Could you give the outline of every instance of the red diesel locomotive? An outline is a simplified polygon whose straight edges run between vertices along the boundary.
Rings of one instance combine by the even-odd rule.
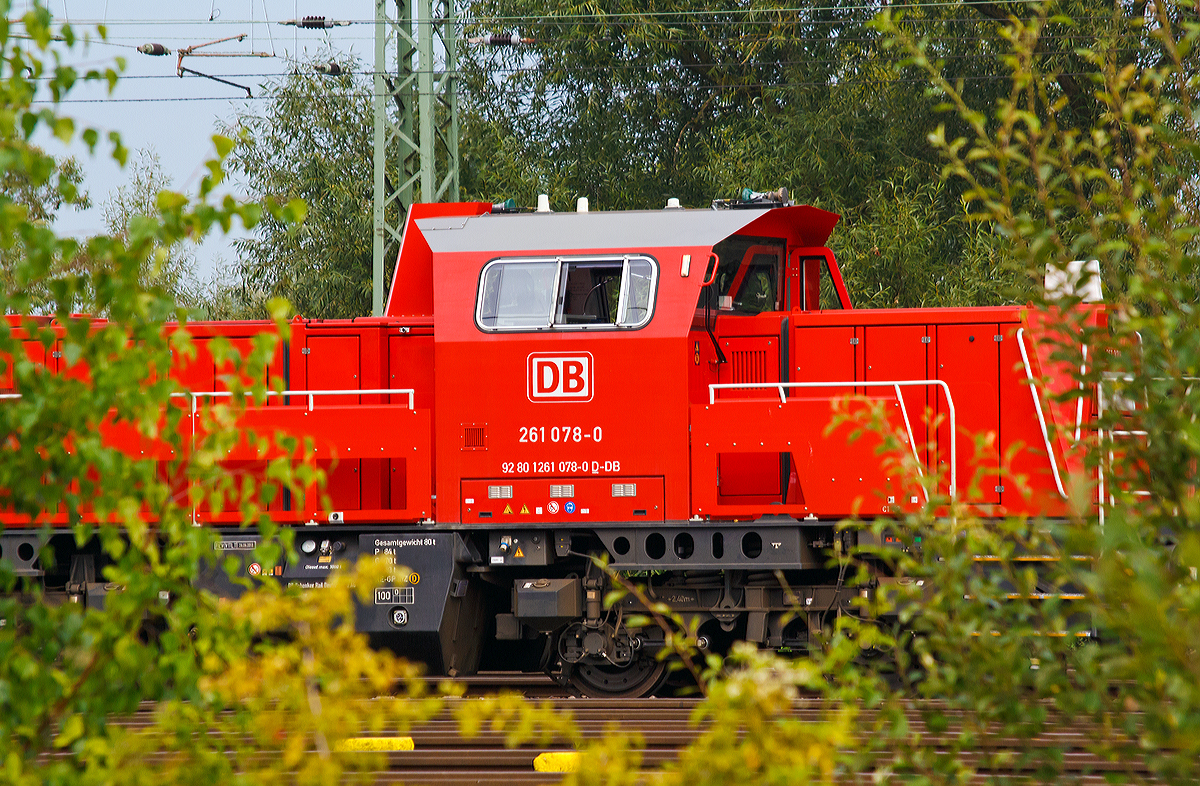
[[[1087,397],[1070,406],[1050,402],[1050,394],[1073,384],[1066,370],[1050,362],[1045,317],[1026,307],[855,310],[827,241],[839,217],[812,207],[763,202],[710,210],[549,213],[512,212],[484,203],[417,205],[411,210],[384,317],[293,322],[269,371],[289,394],[245,411],[246,425],[312,438],[328,474],[328,510],[314,494],[301,504],[286,496],[271,505],[270,516],[296,526],[297,560],[261,571],[316,590],[330,573],[361,554],[385,554],[414,572],[410,583],[376,589],[373,603],[358,608],[358,626],[379,642],[451,676],[494,667],[555,670],[590,695],[633,695],[652,691],[663,675],[660,631],[627,629],[621,610],[601,607],[608,580],[590,558],[603,554],[617,570],[650,572],[650,592],[686,616],[698,616],[709,643],[741,638],[770,648],[804,647],[809,630],[864,589],[843,587],[827,568],[842,518],[889,516],[926,504],[923,486],[904,481],[877,452],[878,439],[849,440],[850,426],[828,429],[834,411],[881,410],[924,471],[936,475],[939,490],[985,516],[1066,514],[1066,484],[1084,468],[1068,438],[1092,417]],[[221,373],[204,347],[214,335],[244,342],[273,323],[189,323],[199,357],[173,369],[180,386],[201,400],[221,387]],[[19,574],[38,576],[38,532],[9,517],[0,544]],[[223,529],[221,549],[237,556],[255,547],[257,535],[234,527],[238,513],[197,509],[196,519]],[[90,555],[69,560],[85,603],[101,603],[104,589]],[[819,613],[792,616],[775,570]],[[28,341],[31,358],[57,370],[57,354]],[[65,536],[57,546],[64,565],[74,542]],[[237,591],[217,576],[210,586],[220,593]],[[255,457],[230,455],[231,467]]]

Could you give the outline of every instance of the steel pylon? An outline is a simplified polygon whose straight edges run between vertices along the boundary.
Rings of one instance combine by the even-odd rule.
[[[457,89],[457,17],[453,0],[376,0],[375,31],[373,169],[373,315],[383,315],[385,251],[390,243],[400,244],[407,214],[415,200],[430,202],[459,200],[458,108]],[[394,162],[394,176],[388,177],[389,161]]]

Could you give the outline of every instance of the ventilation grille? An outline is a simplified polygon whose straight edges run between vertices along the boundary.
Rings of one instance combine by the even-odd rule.
[[[730,360],[732,375],[732,383],[762,383],[767,382],[767,350],[757,349],[759,350],[736,350],[731,352]]]
[[[511,499],[513,496],[513,488],[510,484],[503,486],[488,486],[488,499]]]
[[[486,450],[486,430],[484,426],[464,426],[462,448],[464,450]]]
[[[636,497],[637,493],[637,488],[636,484],[631,483],[627,484],[612,484],[612,497]]]
[[[550,498],[573,498],[575,494],[574,490],[575,488],[573,484],[553,485],[550,486]]]

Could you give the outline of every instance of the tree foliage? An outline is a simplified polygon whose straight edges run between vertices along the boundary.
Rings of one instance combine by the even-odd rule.
[[[541,190],[563,208],[582,195],[601,208],[656,208],[672,196],[695,208],[749,188],[789,187],[795,200],[844,214],[845,226],[833,240],[859,303],[867,307],[976,304],[1015,297],[1010,276],[988,281],[998,270],[990,245],[965,220],[955,185],[937,186],[937,161],[924,138],[933,129],[934,101],[919,81],[899,75],[880,35],[869,26],[873,9],[856,3],[831,3],[800,9],[775,1],[721,10],[693,2],[618,3],[599,10],[573,5],[481,0],[469,4],[479,31],[516,26],[537,44],[498,54],[475,54],[465,64],[464,176],[468,191],[492,199],[514,196],[525,202]],[[978,30],[979,20],[961,7],[940,11],[932,7],[926,27],[955,42],[963,29]],[[964,75],[989,68],[970,56],[954,61]],[[993,81],[980,81],[977,100],[984,103],[995,90]],[[957,53],[969,52],[970,44],[954,44]]]
[[[127,240],[135,230],[135,224],[155,220],[158,212],[158,195],[172,186],[171,179],[163,170],[158,154],[150,147],[138,150],[127,164],[128,182],[116,189],[102,205],[102,214],[108,234]],[[184,237],[170,247],[154,249],[142,277],[142,285],[147,288],[158,287],[170,294],[177,304],[190,308],[198,308],[203,302],[203,288],[198,276],[198,266],[194,241]]]
[[[312,71],[312,63],[330,61],[326,54],[306,63],[297,62],[291,74],[264,87],[267,110],[262,116],[247,108],[223,129],[237,143],[229,158],[230,168],[242,178],[242,185],[254,199],[304,199],[308,213],[299,226],[290,226],[266,217],[254,237],[234,244],[241,257],[233,268],[237,283],[245,292],[242,299],[252,306],[274,296],[288,299],[298,313],[314,318],[351,317],[371,314],[373,248],[372,81],[360,72],[358,61],[343,63],[341,76],[324,76]],[[394,259],[399,248],[390,243],[385,258]]]
[[[272,565],[291,547],[291,536],[264,516],[265,505],[285,488],[298,494],[321,477],[313,463],[288,460],[300,449],[294,440],[233,428],[247,399],[263,403],[265,366],[279,337],[264,331],[244,356],[219,339],[209,343],[232,397],[215,405],[199,402],[199,439],[190,443],[192,405],[180,406],[178,385],[169,374],[173,356],[195,354],[186,330],[167,321],[187,314],[162,286],[149,286],[145,276],[163,250],[237,221],[252,229],[265,215],[284,228],[302,216],[302,205],[268,199],[247,205],[211,196],[224,177],[221,160],[210,161],[196,200],[165,190],[129,205],[124,232],[80,241],[59,237],[11,192],[0,193],[0,248],[22,251],[8,258],[10,282],[0,293],[0,366],[19,395],[0,404],[0,505],[29,521],[21,531],[39,536],[38,564],[47,576],[63,576],[68,566],[56,563],[50,523],[96,564],[99,583],[109,588],[102,609],[66,601],[62,588],[14,572],[14,560],[0,561],[0,755],[6,784],[214,782],[333,782],[346,768],[378,766],[371,756],[342,759],[332,755],[341,740],[363,728],[394,727],[435,708],[436,701],[365,702],[415,672],[386,653],[374,652],[352,628],[351,586],[371,587],[388,578],[390,567],[365,563],[317,597],[304,598],[274,582],[243,586],[241,599],[225,603],[197,587],[202,571],[235,571],[215,548],[216,531],[193,525],[192,509],[204,503],[235,510],[263,536],[254,557]],[[0,22],[0,158],[5,178],[70,205],[81,201],[76,180],[30,139],[45,128],[66,143],[76,138],[125,162],[127,152],[114,132],[106,139],[56,111],[77,80],[117,81],[117,69],[80,74],[60,62],[77,37],[70,25],[56,26],[45,6],[35,1],[18,22]],[[218,460],[238,443],[277,451],[261,484],[220,471]],[[149,724],[131,727],[114,721],[154,701]],[[115,447],[114,431],[140,441],[151,454]],[[80,303],[107,319],[71,316]],[[228,154],[232,140],[213,137],[219,155]],[[287,306],[271,300],[270,312],[282,320]],[[9,3],[0,0],[0,17],[9,18]],[[413,682],[418,699],[425,683]]]
[[[929,145],[941,167],[942,184],[915,183],[956,193],[967,227],[987,227],[980,243],[1011,256],[1014,274],[1029,282],[1076,259],[1099,259],[1109,302],[1106,323],[1084,320],[1078,294],[1040,300],[1047,340],[1072,383],[1052,398],[1066,410],[1096,389],[1099,414],[1093,425],[1061,435],[1086,469],[1067,490],[1072,514],[1064,520],[986,520],[938,495],[930,478],[931,508],[903,519],[845,523],[845,528],[898,538],[905,548],[864,546],[835,555],[849,586],[870,589],[801,655],[787,658],[737,647],[729,658],[699,657],[692,628],[662,604],[651,604],[653,618],[670,620],[674,647],[699,659],[703,701],[695,717],[713,724],[656,778],[662,783],[827,783],[869,777],[878,782],[965,783],[1022,768],[1031,781],[1061,781],[1073,743],[1091,753],[1108,778],[1193,784],[1200,775],[1200,582],[1200,503],[1197,498],[1200,325],[1198,321],[1196,188],[1200,147],[1194,92],[1200,21],[1176,4],[1021,6],[1003,6],[1000,42],[982,68],[1002,76],[1003,90],[981,105],[951,52],[907,22],[925,8],[884,9],[874,24],[901,74],[920,74],[937,109]],[[625,783],[646,766],[635,736],[618,734],[589,746],[571,784]],[[793,701],[803,691],[818,699],[815,724],[792,716]],[[987,740],[1008,739],[1020,753],[990,754]],[[907,460],[892,470],[916,478],[918,468]],[[1081,743],[1046,735],[1068,729]],[[897,614],[895,627],[880,621]]]
[[[77,210],[90,208],[90,197],[80,189],[83,182],[83,172],[77,160],[68,157],[60,161],[46,155],[39,148],[33,147],[34,172],[27,171],[24,167],[6,168],[0,176],[0,192],[6,197],[9,210],[23,212],[26,221],[35,226],[42,227],[50,226],[65,205]],[[0,248],[0,284],[11,294],[17,285],[14,275],[25,258],[26,254],[23,238],[14,237],[11,244]],[[49,296],[44,292],[31,293],[39,307],[45,306]],[[47,166],[50,170],[48,175],[44,170]]]
[[[654,209],[673,196],[696,208],[751,188],[789,187],[795,199],[842,214],[845,222],[832,240],[859,304],[865,307],[975,305],[1028,301],[1035,289],[1022,270],[1000,263],[1010,255],[1005,238],[974,222],[962,205],[964,185],[955,179],[938,183],[941,164],[926,138],[944,123],[951,138],[970,130],[966,118],[938,116],[940,97],[871,24],[877,8],[855,2],[834,2],[796,9],[792,3],[764,2],[718,10],[707,3],[674,0],[585,6],[569,2],[533,3],[523,0],[474,0],[468,4],[471,35],[516,29],[537,43],[498,51],[472,48],[464,60],[463,173],[467,193],[493,201],[511,197],[530,205],[538,192],[547,192],[558,209],[568,209],[579,195],[603,209]],[[920,39],[972,111],[985,111],[1008,92],[1009,76],[996,54],[1005,50],[1010,3],[905,4],[904,30]],[[1115,29],[1112,5],[1091,0],[1074,0],[1063,7],[1071,21],[1053,20],[1039,39],[1037,57],[1055,72],[1049,87],[1068,102],[1058,122],[1083,131],[1102,111],[1089,86],[1099,66],[1077,52],[1107,32],[1118,64],[1148,62],[1147,34],[1133,23],[1145,16],[1148,3],[1119,4]]]

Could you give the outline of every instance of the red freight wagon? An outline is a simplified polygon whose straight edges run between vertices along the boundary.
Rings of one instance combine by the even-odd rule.
[[[1068,479],[1084,471],[1070,438],[1092,418],[1090,401],[1073,408],[1050,403],[1049,395],[1073,384],[1063,369],[1050,363],[1045,318],[1025,307],[855,310],[827,241],[838,216],[807,206],[750,204],[728,209],[574,213],[505,213],[486,203],[417,205],[410,215],[384,318],[293,322],[267,372],[285,391],[245,414],[244,426],[311,437],[328,476],[327,510],[316,495],[279,499],[269,510],[275,520],[301,525],[298,559],[271,572],[314,589],[340,564],[361,554],[387,554],[421,578],[406,585],[380,588],[358,612],[358,625],[376,640],[452,676],[486,668],[551,668],[591,695],[623,695],[650,692],[662,677],[661,632],[629,629],[601,604],[608,580],[589,558],[602,555],[622,571],[653,571],[655,592],[683,614],[698,616],[710,643],[744,638],[767,647],[802,647],[822,614],[792,620],[775,569],[822,609],[835,609],[863,589],[842,587],[826,567],[842,518],[893,516],[927,503],[925,486],[899,473],[895,455],[879,455],[879,438],[849,439],[851,424],[829,428],[835,412],[879,418],[939,490],[984,516],[1065,515]],[[216,334],[243,344],[273,324],[246,322],[190,324],[198,357],[173,369],[180,386],[201,402],[220,390],[222,373],[205,346]],[[38,575],[35,532],[9,516],[2,552],[25,575]],[[257,536],[232,527],[222,534],[231,554],[253,547]],[[236,512],[197,509],[196,519],[221,527],[238,521]],[[229,468],[254,472],[256,454],[230,454]],[[91,556],[76,555],[73,572],[97,576]],[[217,591],[236,590],[214,577]]]

